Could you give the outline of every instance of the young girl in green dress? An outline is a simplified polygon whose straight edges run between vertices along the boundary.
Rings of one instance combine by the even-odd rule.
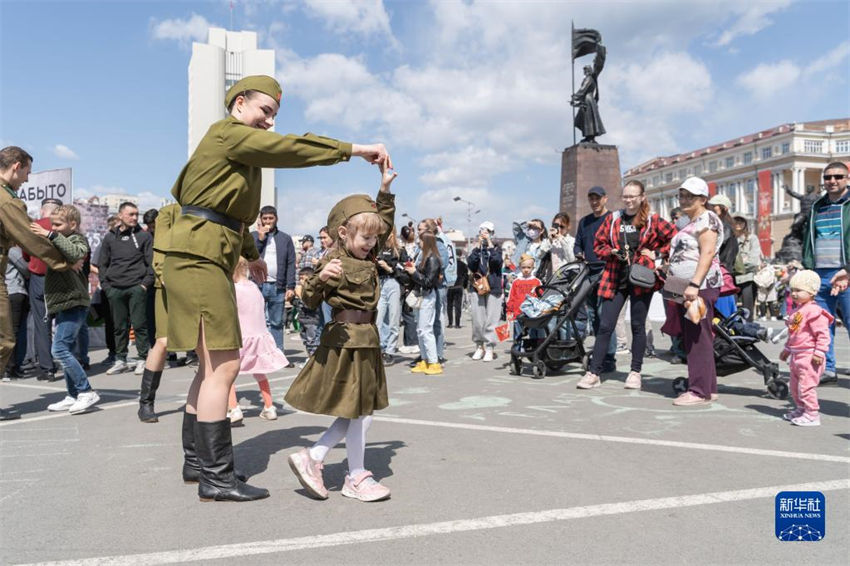
[[[340,244],[322,258],[313,276],[303,284],[302,299],[309,308],[318,308],[324,300],[332,307],[333,318],[323,331],[319,347],[292,384],[285,398],[288,403],[299,410],[338,417],[310,450],[306,448],[289,456],[290,466],[305,490],[316,499],[327,499],[328,493],[322,478],[322,463],[329,450],[345,438],[349,470],[341,494],[363,501],[376,501],[389,498],[390,490],[376,481],[365,467],[365,435],[371,423],[371,413],[388,405],[386,378],[382,361],[379,335],[375,322],[380,290],[375,258],[393,229],[394,217],[394,195],[388,191],[396,175],[386,163],[381,163],[382,180],[380,190],[375,201],[366,195],[352,195],[337,203],[330,212],[328,220],[329,233]]]

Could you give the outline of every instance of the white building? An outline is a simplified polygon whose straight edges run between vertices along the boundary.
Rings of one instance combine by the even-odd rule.
[[[125,194],[107,194],[103,195],[97,195],[100,205],[106,205],[110,214],[117,214],[120,205],[124,202],[130,202],[138,207],[140,200],[138,196]]]
[[[758,227],[770,228],[770,242],[763,243],[763,248],[772,247],[773,252],[777,251],[789,229],[794,216],[800,209],[800,202],[785,192],[785,185],[798,194],[805,194],[809,185],[819,189],[822,185],[821,175],[825,164],[834,161],[850,162],[850,118],[803,123],[789,123],[707,147],[672,156],[654,158],[625,172],[624,183],[637,179],[644,184],[652,210],[667,218],[673,208],[678,206],[677,193],[682,181],[690,176],[700,176],[708,182],[712,194],[721,193],[729,197],[735,209],[731,212],[759,222],[750,224],[753,231]],[[767,214],[758,216],[760,199]]]
[[[257,33],[248,31],[230,31],[220,28],[210,28],[208,43],[193,43],[188,72],[188,156],[192,154],[211,124],[227,116],[224,101],[226,91],[242,77],[259,74],[275,76],[275,61],[274,50],[257,49]],[[273,169],[263,169],[261,205],[276,205],[276,195]]]

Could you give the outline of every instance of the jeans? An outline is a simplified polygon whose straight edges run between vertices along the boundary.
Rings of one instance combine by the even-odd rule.
[[[846,290],[835,296],[830,295],[831,289],[830,281],[839,268],[817,268],[814,270],[821,277],[821,286],[815,298],[816,303],[835,317],[839,305],[842,319],[850,337],[850,327],[846,326],[850,315],[850,291]],[[830,344],[826,358],[825,371],[831,373],[836,373],[836,362],[834,345],[835,335],[835,321],[830,326]]]
[[[434,333],[436,341],[438,357],[444,359],[445,343],[445,334],[444,329],[448,319],[447,310],[447,287],[443,286],[436,290],[437,296],[437,315],[434,322]]]
[[[148,334],[148,325],[146,311],[147,292],[140,284],[131,287],[123,288],[109,287],[105,292],[109,301],[115,329],[116,358],[126,362],[128,353],[129,331],[128,321],[133,327],[135,334],[135,343],[139,360],[145,360],[149,349]]]
[[[377,308],[377,322],[379,331],[381,350],[386,353],[393,354],[397,352],[398,344],[399,325],[401,309],[400,287],[398,281],[389,277],[381,279],[380,295]]]
[[[80,364],[86,365],[90,364],[89,351],[89,328],[87,323],[88,313],[87,309],[86,314],[82,321],[75,346],[74,353]]]
[[[419,344],[421,358],[429,363],[438,363],[439,359],[438,355],[436,338],[434,334],[435,323],[438,318],[438,294],[435,290],[430,290],[423,296],[422,303],[417,316],[417,333]]]
[[[66,385],[69,396],[76,398],[78,394],[92,390],[84,370],[73,354],[74,348],[81,328],[85,322],[88,312],[88,307],[81,306],[58,312],[55,317],[56,325],[51,354],[60,362],[64,369]]]
[[[594,332],[595,340],[598,340],[599,331],[602,315],[602,299],[595,293],[590,293],[587,299],[586,308],[588,320]],[[604,363],[603,367],[608,368],[613,368],[616,364],[616,356],[617,340],[610,340],[604,359]]]
[[[267,327],[272,335],[278,348],[283,352],[283,320],[285,296],[285,290],[278,287],[275,282],[264,282],[261,287],[261,292],[265,302],[265,314]]]

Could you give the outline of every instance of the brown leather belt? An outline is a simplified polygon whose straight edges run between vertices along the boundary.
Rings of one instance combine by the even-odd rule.
[[[334,321],[343,323],[366,324],[371,324],[375,322],[376,318],[376,311],[372,311],[348,309],[334,309],[332,312]]]

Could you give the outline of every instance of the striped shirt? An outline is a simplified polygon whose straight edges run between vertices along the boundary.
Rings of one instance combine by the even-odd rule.
[[[842,206],[848,197],[846,196],[835,202],[827,200],[816,209],[814,217],[814,236],[815,268],[842,268],[841,249],[842,245],[841,220],[841,214]]]

